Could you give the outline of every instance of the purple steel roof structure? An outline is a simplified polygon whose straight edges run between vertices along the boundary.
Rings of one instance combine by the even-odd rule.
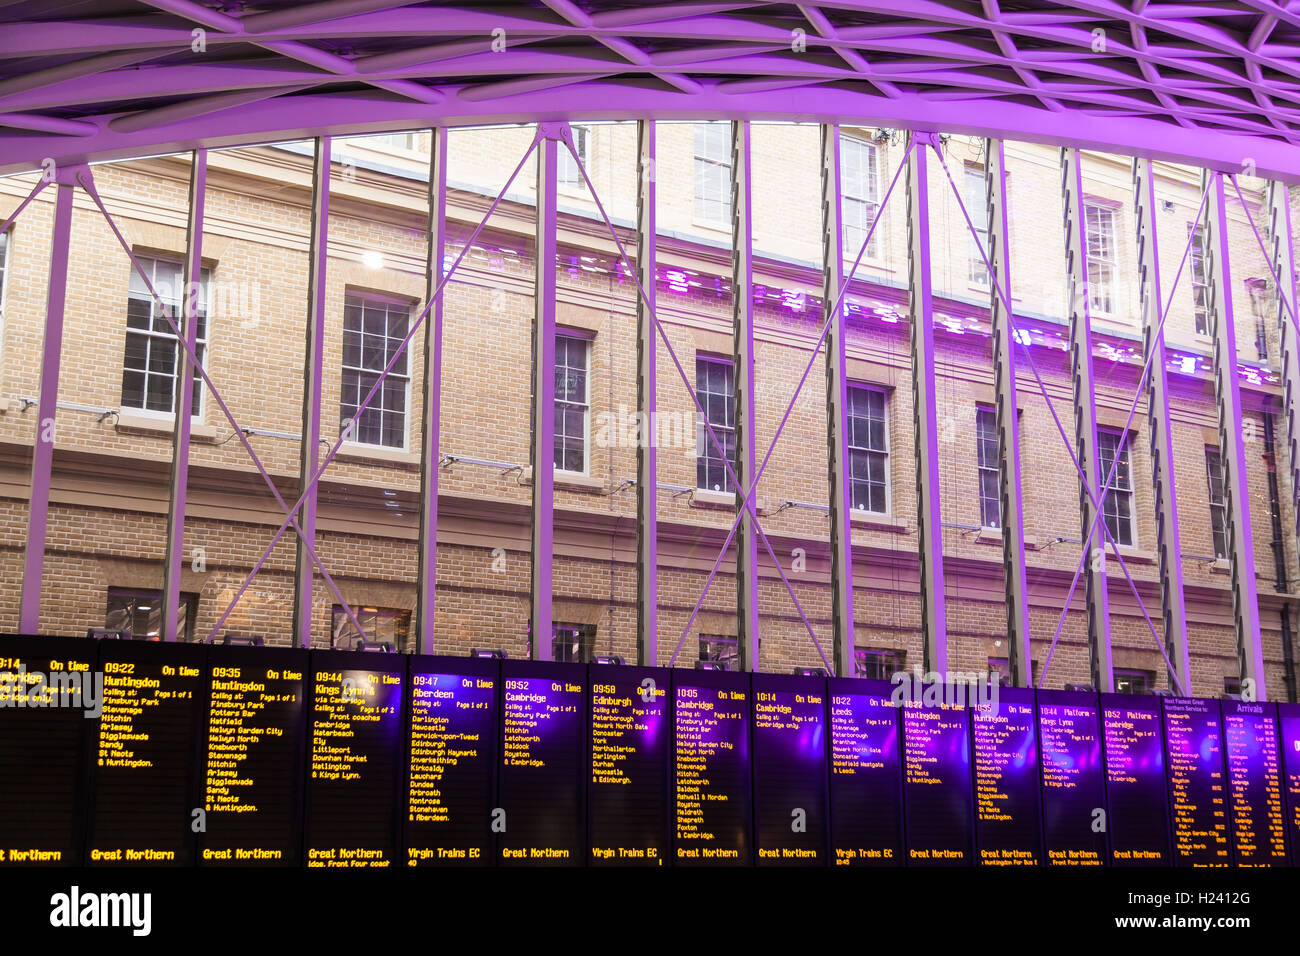
[[[815,3],[593,0],[418,2],[395,0],[220,0],[0,0],[0,173],[35,168],[48,158],[59,164],[332,134],[535,120],[719,118],[874,124],[1105,149],[1300,182],[1300,6],[1268,0],[1173,2],[1169,0],[827,0]]]

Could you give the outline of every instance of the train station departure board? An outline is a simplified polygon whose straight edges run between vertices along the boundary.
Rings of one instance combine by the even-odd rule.
[[[1039,690],[1038,695],[1038,716],[1045,848],[1048,865],[1081,866],[1101,866],[1107,858],[1105,788],[1101,758],[1098,695],[1063,691]]]
[[[1279,734],[1281,750],[1288,839],[1291,866],[1300,865],[1300,704],[1283,703],[1278,705]]]
[[[790,675],[754,674],[752,681],[754,804],[756,862],[760,865],[825,866],[827,858],[827,797],[826,680]]]
[[[715,671],[682,672],[674,676],[674,858],[677,865],[745,866],[752,862],[750,752],[750,674]]]
[[[98,647],[92,642],[76,638],[0,637],[0,865],[80,865],[81,858],[85,787],[85,748],[98,728],[98,718],[103,695],[103,676],[97,664]]]
[[[582,866],[586,848],[583,775],[586,767],[586,666],[552,662],[505,661],[502,665],[503,700],[502,721],[503,741],[500,786],[504,831],[500,833],[501,863],[505,865]]]
[[[292,866],[299,865],[303,770],[304,766],[308,655],[305,650],[217,645],[208,648],[207,691],[208,708],[201,738],[203,742],[200,786],[206,820],[199,837],[198,859],[201,865]]]
[[[1219,702],[1214,700],[1169,697],[1163,699],[1169,811],[1174,862],[1179,865],[1200,866],[1229,866],[1232,862]]]
[[[903,863],[901,740],[897,707],[890,696],[894,686],[888,682],[832,677],[828,683],[830,726],[830,800],[832,864],[839,866],[897,866]]]
[[[1223,729],[1223,745],[1227,775],[1232,839],[1236,866],[1283,866],[1287,865],[1285,806],[1275,705],[1270,703],[1223,700],[1221,706]]]
[[[667,669],[595,664],[590,667],[590,759],[588,779],[588,824],[592,866],[664,866],[669,857],[669,764],[670,730],[669,707],[670,674]]]
[[[365,652],[315,651],[311,656],[308,767],[305,819],[305,863],[312,868],[368,868],[393,866],[397,855],[397,808],[401,801],[402,732],[406,659],[403,655]]]
[[[411,656],[408,674],[410,700],[406,744],[406,773],[404,839],[407,866],[479,866],[493,863],[494,843],[489,810],[495,806],[495,774],[497,765],[499,690],[499,665],[491,659]]]
[[[904,699],[901,716],[903,731],[905,814],[909,865],[935,865],[960,866],[973,864],[972,823],[972,776],[970,758],[968,709],[956,703],[923,703],[931,696],[922,692],[921,700]],[[957,692],[950,688],[942,691],[942,700],[955,701]]]
[[[1038,771],[1038,756],[1034,693],[1032,689],[999,687],[995,699],[971,702],[977,858],[980,865],[999,866],[1039,865],[1042,858]]]
[[[202,803],[193,786],[206,696],[205,659],[207,649],[205,645],[105,640],[100,643],[100,666],[104,674],[104,698],[95,744],[91,751],[92,807],[89,820],[87,860],[91,865],[191,865],[194,861],[194,845]]]
[[[1103,752],[1107,802],[1107,817],[1111,864],[1118,866],[1166,866],[1171,862],[1165,784],[1165,768],[1160,699],[1153,696],[1122,694],[1104,694],[1100,696]]]

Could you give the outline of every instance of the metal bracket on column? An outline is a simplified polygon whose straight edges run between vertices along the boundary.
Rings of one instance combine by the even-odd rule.
[[[1300,535],[1300,411],[1296,408],[1300,400],[1300,335],[1297,331],[1300,314],[1298,310],[1290,203],[1290,189],[1284,182],[1270,181],[1268,191],[1270,249],[1274,272],[1280,279],[1278,286],[1278,323],[1283,391],[1283,414],[1286,422],[1287,473],[1295,523],[1292,528],[1293,535]],[[1292,542],[1300,552],[1300,541]]]
[[[847,385],[845,347],[847,304],[839,304],[834,316],[822,316],[829,325],[825,347],[825,365],[832,600],[835,673],[840,676],[855,676],[855,639],[850,474],[847,428]],[[838,125],[823,125],[821,130],[823,257],[823,304],[828,310],[840,303],[846,281],[843,271],[843,239],[840,129]]]
[[[533,394],[531,452],[532,484],[530,599],[529,634],[532,660],[552,658],[552,572],[553,550],[555,371],[558,139],[563,139],[568,125],[544,124],[539,131],[540,140],[536,152],[537,182],[535,280],[535,317],[532,342]]]
[[[991,332],[995,386],[995,404],[999,446],[999,483],[1010,674],[1012,686],[1030,687],[1033,680],[1031,634],[1029,619],[1019,436],[1019,420],[1015,364],[1015,343],[1011,326],[1014,321],[997,289],[1005,289],[1009,297],[1011,287],[1009,273],[1009,237],[1006,194],[1006,163],[1003,141],[990,139],[985,142],[987,159],[986,172],[986,194],[988,209],[989,258],[991,265]]]
[[[300,450],[299,487],[303,500],[299,521],[302,534],[296,544],[295,576],[294,637],[296,646],[309,648],[311,644],[315,566],[304,543],[316,547],[317,485],[314,479],[318,463],[322,413],[323,361],[326,315],[326,291],[331,148],[331,137],[318,137],[315,142],[307,317],[305,344],[302,441]]]
[[[907,172],[907,202],[911,368],[915,438],[921,621],[925,671],[948,671],[945,580],[943,560],[943,534],[941,521],[935,350],[931,269],[927,147],[939,149],[937,138],[933,133],[913,133]]]
[[[1211,299],[1210,314],[1216,403],[1218,407],[1220,452],[1223,474],[1228,545],[1232,568],[1233,610],[1242,685],[1251,688],[1257,701],[1267,699],[1262,652],[1244,440],[1242,433],[1243,411],[1238,377],[1225,190],[1222,174],[1205,171],[1201,174],[1203,187],[1208,182],[1212,191],[1203,219],[1207,278]]]
[[[1166,348],[1161,321],[1164,311],[1159,261],[1154,172],[1151,159],[1135,158],[1133,162],[1134,196],[1145,361],[1150,367],[1147,389],[1158,554],[1161,588],[1163,629],[1166,651],[1174,670],[1170,686],[1190,688],[1190,667],[1181,557],[1179,521],[1174,470],[1174,444],[1170,419]]]
[[[740,669],[751,671],[758,668],[759,625],[757,559],[757,527],[753,511],[746,508],[744,496],[756,473],[754,326],[752,235],[751,131],[748,121],[732,122],[733,319],[736,495],[737,507],[742,513],[736,538],[736,584]],[[757,488],[750,488],[751,500],[756,500]]]
[[[1103,481],[1100,476],[1090,320],[1090,296],[1080,157],[1078,149],[1062,148],[1061,153],[1062,188],[1069,300],[1070,361],[1077,458],[1082,471],[1080,493],[1082,540],[1086,555],[1084,566],[1091,681],[1100,692],[1114,691],[1107,581],[1105,568],[1107,549],[1099,501],[1096,505],[1084,484],[1083,474],[1093,489],[1101,489]]]
[[[431,314],[424,327],[424,360],[422,396],[421,508],[418,545],[416,646],[419,653],[433,654],[435,645],[435,629],[440,421],[440,392],[442,368],[443,300],[439,287],[443,275],[446,237],[447,130],[431,129],[431,151],[428,194],[429,228],[426,269],[426,301],[431,301]]]
[[[177,347],[175,392],[173,398],[174,419],[166,549],[164,564],[163,600],[163,640],[178,641],[181,574],[184,557],[184,530],[187,492],[194,370],[185,349]],[[202,238],[205,206],[207,151],[201,148],[192,154],[183,299],[183,331],[191,351],[197,350],[197,334],[199,297],[202,292]]]
[[[654,120],[640,120],[638,124],[638,221],[636,266],[644,296],[637,299],[637,399],[642,432],[637,447],[637,651],[640,665],[658,665],[657,637],[658,627],[657,555],[657,419],[656,342],[653,315],[656,298],[656,192],[655,169],[656,153],[655,124]]]

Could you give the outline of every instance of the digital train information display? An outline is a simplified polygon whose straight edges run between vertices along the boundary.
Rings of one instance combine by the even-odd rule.
[[[104,687],[103,675],[97,664],[98,644],[82,639],[0,637],[0,866],[80,865],[84,832],[85,747],[97,732]]]
[[[890,697],[894,686],[888,682],[841,678],[829,679],[831,764],[830,771],[831,842],[834,866],[899,866],[903,860],[901,745],[898,709]]]
[[[503,699],[503,740],[500,793],[505,828],[500,837],[501,863],[508,865],[582,865],[586,852],[583,775],[586,767],[586,668],[582,665],[551,662],[504,661],[502,665]]]
[[[591,866],[663,866],[669,858],[669,767],[670,729],[669,706],[670,674],[667,669],[597,664],[590,667],[590,767],[588,781],[588,819],[591,853]]]
[[[87,858],[90,865],[189,865],[193,863],[195,810],[200,807],[193,790],[205,685],[205,645],[106,640],[101,643],[100,665],[104,673],[104,696],[96,743],[91,756],[93,787]]]
[[[364,652],[313,651],[309,692],[311,696],[305,834],[306,866],[324,868],[380,868],[394,865],[397,851],[396,809],[400,802],[401,745],[406,658],[400,655]]]
[[[208,708],[202,735],[203,744],[201,789],[206,820],[199,837],[199,862],[204,865],[295,866],[300,862],[301,809],[305,738],[308,656],[306,650],[215,645],[208,648],[207,692]]]
[[[1104,783],[1101,755],[1098,699],[1096,695],[1064,691],[1038,691],[1039,733],[1041,756],[1044,839],[1049,865],[1082,866],[1101,866],[1107,857]]]
[[[1287,865],[1285,810],[1275,705],[1267,703],[1226,700],[1220,702],[1222,715],[1224,750],[1227,773],[1232,839],[1236,865],[1245,867]]]
[[[934,689],[947,703],[927,703],[929,687],[919,698],[905,699],[902,706],[905,812],[909,865],[972,865],[972,779],[967,708],[955,700],[965,697],[966,687]]]
[[[1221,728],[1220,708],[1217,701],[1191,698],[1170,697],[1163,699],[1163,705],[1170,815],[1174,861],[1179,865],[1202,866],[1228,866],[1232,863]]]
[[[974,770],[976,839],[979,865],[1000,866],[1039,866],[1042,857],[1039,797],[1037,733],[1035,723],[1035,700],[1033,689],[999,687],[995,699],[971,702]]]
[[[1165,767],[1160,702],[1158,697],[1126,694],[1102,694],[1100,700],[1111,863],[1117,866],[1150,866],[1169,865],[1171,860],[1165,787]]]
[[[1281,747],[1287,829],[1291,864],[1295,866],[1300,865],[1300,704],[1282,703],[1278,705],[1279,734]]]
[[[674,676],[674,856],[676,865],[746,866],[752,862],[750,752],[750,675],[717,671],[699,671]]]
[[[491,864],[495,854],[489,809],[495,806],[494,782],[497,764],[499,668],[495,660],[418,656],[409,658],[408,684],[410,697],[406,746],[406,776],[404,829],[407,866],[470,866]]]
[[[758,865],[825,866],[827,855],[827,796],[826,683],[824,679],[781,675],[754,674],[752,679],[754,776],[762,785],[755,788],[754,800],[756,857]]]

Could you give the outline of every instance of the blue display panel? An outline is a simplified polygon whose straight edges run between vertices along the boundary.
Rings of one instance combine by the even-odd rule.
[[[783,675],[753,674],[751,691],[753,699],[754,798],[756,862],[760,865],[825,866],[827,858],[827,762],[826,708],[827,690],[826,679]]]
[[[1232,863],[1219,705],[1217,701],[1191,698],[1169,697],[1163,699],[1163,707],[1172,845],[1175,863],[1188,866],[1228,866]]]
[[[1266,703],[1223,700],[1221,706],[1233,848],[1236,866],[1285,866],[1287,861],[1285,812],[1281,765],[1275,705]]]
[[[97,663],[98,647],[94,642],[80,639],[6,636],[0,639],[0,866],[76,866],[82,862],[87,768],[84,751],[97,732],[104,680]]]
[[[669,791],[670,726],[669,709],[670,674],[667,669],[594,664],[590,668],[590,771],[588,781],[588,822],[592,866],[663,866],[670,858],[669,821]]]
[[[968,710],[954,701],[965,696],[965,688],[926,688],[919,700],[904,699],[902,710],[905,813],[909,865],[935,865],[960,866],[973,864],[972,821],[972,781]],[[925,703],[932,696],[952,703]]]
[[[1171,861],[1165,782],[1165,767],[1160,699],[1156,697],[1121,694],[1102,694],[1101,699],[1103,745],[1108,813],[1107,817],[1111,864],[1118,866],[1168,866]]]
[[[1278,713],[1286,811],[1287,837],[1290,853],[1290,861],[1293,866],[1300,866],[1300,704],[1283,703],[1278,705]]]
[[[582,865],[586,858],[585,814],[586,724],[586,666],[552,662],[505,661],[502,665],[502,751],[500,794],[505,829],[499,840],[502,865],[549,866]]]
[[[359,652],[317,651],[312,653],[309,723],[308,779],[305,814],[305,858],[308,867],[349,868],[375,868],[396,865],[399,827],[396,812],[401,804],[402,731],[406,659],[402,655]]]
[[[690,866],[744,866],[752,864],[750,750],[750,675],[713,671],[674,673],[674,737],[673,760],[674,798],[674,864]]]
[[[1098,701],[1097,695],[1045,690],[1038,693],[1039,734],[1042,775],[1043,828],[1047,860],[1050,865],[1083,866],[1101,866],[1107,857],[1104,784],[1101,759]]]
[[[199,786],[206,815],[205,827],[199,835],[199,862],[204,865],[269,866],[296,866],[300,863],[308,657],[307,650],[215,645],[208,648],[207,711],[202,732],[203,748]]]
[[[407,678],[410,695],[406,735],[405,806],[402,838],[407,866],[465,866],[490,865],[494,860],[494,842],[488,809],[495,806],[495,783],[497,762],[500,667],[494,659],[410,656]]]
[[[976,838],[979,864],[993,866],[1040,865],[1042,857],[1038,756],[1034,693],[1032,689],[1000,687],[990,689],[997,697],[983,702],[972,701],[971,711],[972,725]]]
[[[92,865],[191,865],[194,860],[194,812],[199,805],[193,787],[203,710],[206,647],[201,645],[105,640],[100,644],[100,666],[104,672],[104,700],[92,762],[92,804],[87,841],[87,861]]]
[[[899,866],[904,859],[901,736],[897,707],[891,699],[892,685],[886,682],[833,677],[829,680],[831,757],[830,774],[831,844],[835,866]]]

